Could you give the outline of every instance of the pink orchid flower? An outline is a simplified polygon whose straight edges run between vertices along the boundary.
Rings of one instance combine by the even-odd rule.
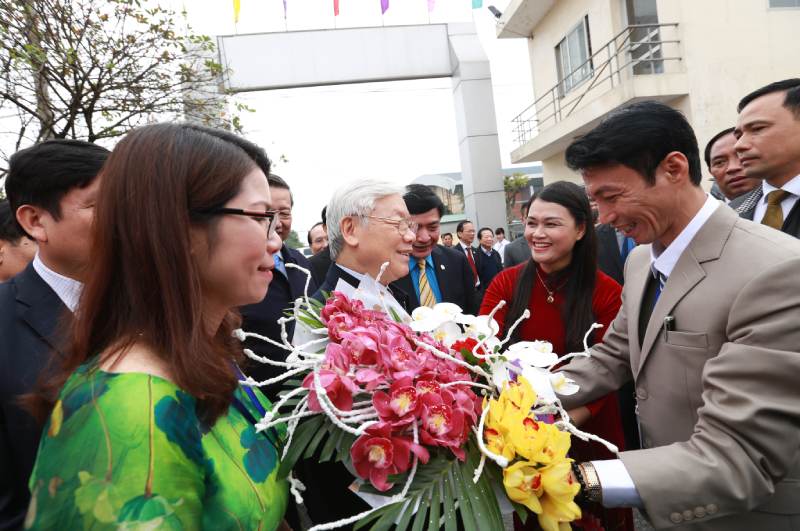
[[[367,429],[365,434],[359,437],[351,448],[351,456],[355,470],[361,479],[368,479],[375,488],[381,491],[389,490],[393,485],[387,481],[389,475],[405,473],[411,467],[411,454],[416,455],[423,464],[428,462],[429,454],[427,450],[406,437],[397,437],[392,435],[391,424],[382,422]]]

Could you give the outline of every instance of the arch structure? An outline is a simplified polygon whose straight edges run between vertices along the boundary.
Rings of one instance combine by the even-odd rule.
[[[477,226],[506,227],[505,201],[499,144],[489,62],[480,44],[474,23],[442,24],[337,29],[221,36],[217,38],[221,64],[230,73],[225,80],[225,88],[232,92],[238,92],[385,81],[450,77],[452,81],[452,90],[463,179],[465,214]]]

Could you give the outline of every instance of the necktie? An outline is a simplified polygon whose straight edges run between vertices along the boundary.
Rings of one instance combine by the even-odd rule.
[[[275,253],[273,256],[275,263],[275,269],[281,273],[288,278],[286,268],[284,262],[280,253]]]
[[[783,223],[783,212],[780,204],[789,193],[787,191],[778,189],[780,190],[774,190],[767,194],[767,208],[761,223],[770,227],[781,230]]]
[[[422,258],[417,261],[419,268],[419,298],[422,306],[433,307],[436,303],[436,299],[428,281],[426,271],[426,260]]]
[[[478,280],[478,275],[471,247],[466,247],[466,253],[468,261],[473,273],[475,283],[477,286]]]

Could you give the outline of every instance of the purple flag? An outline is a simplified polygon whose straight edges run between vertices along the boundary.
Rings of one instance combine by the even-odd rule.
[[[286,20],[287,16],[287,0],[283,0],[284,17]]]
[[[389,7],[389,0],[381,0],[381,6],[382,14],[385,14]]]
[[[428,11],[429,13],[433,11],[434,9],[435,4],[435,0],[429,0],[427,1],[428,7]]]

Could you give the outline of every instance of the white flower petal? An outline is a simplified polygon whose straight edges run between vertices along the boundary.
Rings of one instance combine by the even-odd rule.
[[[445,316],[449,319],[453,319],[456,316],[462,314],[463,310],[457,305],[452,303],[448,303],[438,303],[433,307],[433,311],[438,314]]]
[[[579,389],[579,387],[574,380],[567,378],[561,372],[558,372],[550,374],[550,381],[555,392],[564,396],[568,396],[577,393]]]
[[[544,353],[549,353],[553,352],[552,344],[546,341],[536,340],[538,341],[521,341],[514,344],[508,347],[508,350],[512,351],[532,349]]]

